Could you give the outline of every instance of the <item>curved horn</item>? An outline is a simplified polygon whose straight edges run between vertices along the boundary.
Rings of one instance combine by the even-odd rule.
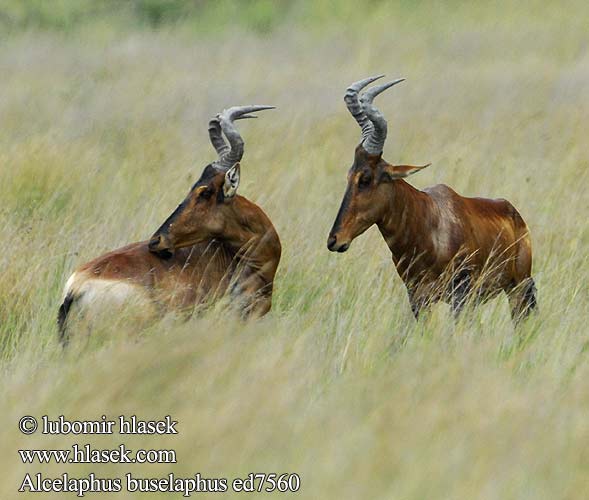
[[[399,78],[398,80],[374,87],[363,93],[360,97],[360,104],[363,111],[372,124],[372,128],[369,133],[364,139],[362,145],[366,152],[372,155],[376,155],[382,153],[387,133],[387,122],[382,114],[373,104],[373,99],[378,95],[389,88],[405,80]]]
[[[358,96],[359,91],[361,90],[369,84],[383,77],[385,75],[378,75],[358,81],[352,84],[347,88],[344,100],[348,109],[361,128],[362,130],[362,136],[363,142],[368,136],[372,129],[372,125],[365,113],[359,101]]]
[[[241,136],[233,124],[234,120],[256,117],[249,114],[268,109],[275,109],[275,106],[255,105],[251,106],[242,106],[232,107],[218,114],[209,124],[209,132],[213,145],[219,154],[218,167],[224,169],[230,168],[236,163],[240,161],[244,152],[244,142]],[[230,145],[226,145],[220,133],[222,131]]]
[[[208,128],[210,140],[220,158],[230,149],[222,136],[222,131],[220,123],[218,118],[214,116],[214,118],[210,120]],[[239,119],[256,118],[256,116],[244,115],[235,118],[236,120]]]
[[[229,147],[226,143],[222,136],[222,132],[219,120],[215,117],[209,121],[208,129],[210,140],[217,153],[220,157],[228,151]]]

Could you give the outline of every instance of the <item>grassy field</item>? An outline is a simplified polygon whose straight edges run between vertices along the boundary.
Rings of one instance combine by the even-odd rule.
[[[315,499],[589,499],[589,291],[589,37],[589,6],[581,0],[562,2],[453,4],[317,2],[313,8],[301,1],[286,14],[261,2],[250,23],[220,22],[218,29],[200,29],[204,21],[174,22],[157,29],[137,23],[124,30],[119,20],[101,17],[74,30],[25,21],[12,1],[3,5],[16,21],[0,37],[0,368],[2,500],[14,498],[26,472],[82,477],[94,471],[99,477],[193,475],[234,478],[252,472],[296,472],[302,477],[299,497]],[[243,324],[218,309],[179,325],[167,319],[142,334],[114,331],[107,341],[80,351],[63,353],[57,342],[55,319],[64,282],[76,266],[106,251],[148,237],[179,202],[214,154],[207,137],[207,119],[226,106],[251,103],[274,104],[279,108],[239,126],[246,143],[240,192],[266,210],[281,236],[283,251],[272,312],[260,321]],[[356,241],[345,255],[330,254],[324,245],[342,196],[359,129],[343,105],[344,88],[353,80],[383,72],[408,81],[378,98],[390,124],[384,155],[391,162],[434,165],[410,180],[417,188],[444,182],[465,195],[508,198],[519,209],[532,231],[540,312],[515,334],[504,297],[454,321],[444,304],[416,324],[386,246],[375,227]],[[19,434],[16,424],[22,415],[84,419],[136,415],[145,419],[170,415],[179,422],[179,436],[131,438],[119,436],[57,437]],[[108,449],[123,442],[131,448],[173,448],[179,456],[176,465],[23,465],[15,450],[25,448],[66,448],[75,442]],[[170,495],[146,494],[129,498],[162,498]],[[65,498],[58,493],[41,498]]]

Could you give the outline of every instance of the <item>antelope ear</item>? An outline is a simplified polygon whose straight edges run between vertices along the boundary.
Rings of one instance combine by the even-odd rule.
[[[224,198],[228,199],[232,198],[236,193],[239,185],[240,179],[240,165],[241,164],[237,163],[227,171],[225,175],[223,190]]]
[[[383,173],[385,178],[392,180],[396,179],[405,178],[426,168],[432,164],[430,163],[422,166],[400,165],[387,165],[384,169]]]

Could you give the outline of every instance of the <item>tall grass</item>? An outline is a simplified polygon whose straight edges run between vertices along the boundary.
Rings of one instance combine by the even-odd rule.
[[[298,472],[302,477],[302,498],[435,498],[544,499],[585,498],[588,486],[589,399],[587,345],[589,210],[589,52],[586,33],[589,10],[583,1],[510,5],[504,2],[442,6],[367,2],[353,9],[347,4],[319,2],[313,24],[304,16],[309,4],[298,4],[297,16],[263,33],[246,27],[206,33],[180,26],[175,29],[114,31],[107,37],[96,36],[97,24],[68,34],[35,29],[6,37],[0,48],[0,228],[0,331],[3,471],[0,498],[14,498],[25,473],[120,476],[126,472],[151,477],[200,473],[210,477],[233,477],[251,472]],[[110,249],[148,237],[168,215],[214,155],[206,134],[207,119],[225,106],[250,103],[275,104],[278,109],[239,126],[246,141],[240,192],[263,207],[279,232],[284,247],[272,312],[261,321],[243,324],[218,309],[180,325],[166,320],[139,335],[113,333],[105,343],[80,351],[63,353],[58,345],[55,318],[63,284],[74,267]],[[359,134],[342,101],[347,83],[381,71],[408,81],[378,98],[379,106],[390,121],[385,156],[390,162],[433,163],[432,167],[410,179],[417,188],[444,182],[465,195],[509,198],[531,227],[540,312],[515,334],[504,297],[468,313],[455,323],[444,304],[416,324],[385,244],[374,228],[357,240],[345,255],[330,255],[324,244],[345,186],[345,178]],[[124,414],[153,418],[170,414],[180,422],[178,437],[154,438],[22,436],[16,429],[18,418],[24,414],[93,419]],[[111,448],[124,441],[130,447],[177,448],[178,465],[24,466],[15,452],[17,448],[64,448],[75,442]]]

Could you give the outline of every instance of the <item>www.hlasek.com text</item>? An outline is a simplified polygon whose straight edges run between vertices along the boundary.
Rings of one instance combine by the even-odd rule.
[[[177,463],[176,451],[171,449],[139,449],[135,451],[128,448],[123,444],[114,449],[98,449],[92,448],[90,444],[81,445],[75,444],[69,449],[55,449],[51,450],[43,449],[19,449],[18,452],[22,462],[26,464],[40,463],[38,464],[53,463],[73,464],[88,463],[92,464],[111,463]]]

